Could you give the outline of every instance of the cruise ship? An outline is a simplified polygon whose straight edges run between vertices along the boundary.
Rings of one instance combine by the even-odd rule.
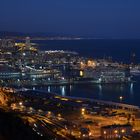
[[[140,66],[136,66],[134,67],[130,67],[130,74],[135,76],[140,75]]]
[[[83,77],[84,79],[86,78],[90,78],[95,81],[97,82],[95,83],[123,83],[130,82],[131,80],[129,76],[128,74],[127,76],[127,72],[123,69],[108,67],[98,67],[100,68],[92,69],[85,69],[83,73]]]

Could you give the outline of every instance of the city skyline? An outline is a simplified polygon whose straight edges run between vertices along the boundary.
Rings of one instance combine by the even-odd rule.
[[[131,140],[140,140],[140,86],[140,20],[139,16],[140,12],[140,1],[124,0],[119,0],[115,1],[109,0],[20,0],[0,0],[0,94],[0,140],[94,140],[120,140],[124,139]]]

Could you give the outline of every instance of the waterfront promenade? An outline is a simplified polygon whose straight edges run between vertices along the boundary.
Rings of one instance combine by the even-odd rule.
[[[108,101],[93,99],[86,98],[76,97],[65,96],[61,96],[56,93],[51,93],[52,96],[57,96],[61,98],[65,98],[69,100],[77,100],[83,102],[81,101],[86,102],[87,102],[99,105],[100,106],[109,107],[115,109],[121,109],[131,111],[139,111],[140,109],[140,107],[138,106],[128,104],[120,103],[116,102]],[[32,89],[25,88],[24,89],[20,89],[16,90],[19,92],[22,91],[30,91],[28,90],[32,91]],[[44,94],[46,93],[44,90]],[[37,92],[40,90],[35,91]]]
[[[92,103],[93,103],[106,107],[104,106],[109,107],[116,109],[120,109],[132,111],[139,111],[140,110],[139,106],[132,105],[128,104],[121,103],[109,101],[100,100],[94,99],[85,98],[75,97],[67,97],[65,98],[76,99],[83,101],[82,100],[91,102]]]

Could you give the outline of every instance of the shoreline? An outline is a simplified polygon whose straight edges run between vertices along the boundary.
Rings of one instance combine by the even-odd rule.
[[[103,100],[93,99],[80,97],[64,96],[60,95],[56,93],[50,92],[46,92],[43,90],[39,90],[27,89],[22,90],[25,92],[27,91],[31,91],[38,92],[46,94],[50,96],[50,95],[54,97],[57,96],[59,98],[65,98],[69,100],[77,100],[82,102],[86,101],[84,102],[94,103],[107,106],[112,107],[118,109],[116,108],[121,108],[125,110],[134,111],[134,110],[136,111],[140,111],[140,107],[139,106],[125,103],[122,103],[110,101]],[[23,91],[21,90],[23,89],[19,90],[17,91]]]
[[[46,82],[39,82],[41,83],[37,82],[39,83],[35,82],[23,83],[16,83],[8,84],[8,86],[15,87],[15,86],[20,87],[24,87],[22,86],[26,87],[27,86],[28,88],[29,84],[31,86],[54,86],[69,85],[76,85],[80,84],[78,85],[82,84],[81,85],[83,84],[88,85],[86,84],[92,85],[90,84],[97,85],[116,85],[114,84],[119,85],[126,84],[135,83],[137,82],[135,81],[131,81],[117,82],[104,82],[90,81],[70,81],[66,80],[68,81],[60,81]]]

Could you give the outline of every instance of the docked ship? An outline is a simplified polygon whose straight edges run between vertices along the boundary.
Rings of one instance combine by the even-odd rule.
[[[100,84],[105,83],[123,83],[130,82],[131,80],[130,76],[126,73],[128,72],[123,69],[108,67],[98,67],[100,68],[92,69],[85,69],[83,72],[83,76],[82,78],[84,79],[88,79],[89,82],[89,78],[95,83],[102,83]]]
[[[130,74],[134,76],[140,75],[140,66],[136,66],[134,67],[130,67]]]

